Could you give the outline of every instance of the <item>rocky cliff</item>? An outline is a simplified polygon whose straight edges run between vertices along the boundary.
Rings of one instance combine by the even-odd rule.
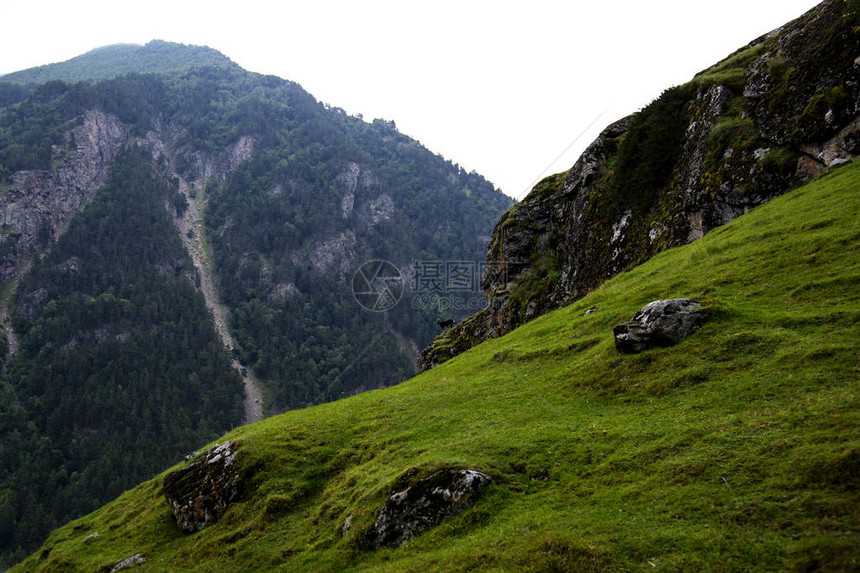
[[[46,244],[62,233],[71,217],[89,203],[105,180],[110,163],[128,139],[127,129],[115,116],[94,110],[86,114],[81,124],[67,132],[64,146],[55,146],[52,159],[53,169],[19,171],[13,174],[12,183],[0,197],[0,281],[5,282],[18,276],[34,245],[40,241]]]
[[[607,279],[668,248],[688,243],[834,166],[850,161],[860,152],[860,25],[854,2],[826,0],[800,18],[756,40],[695,77],[690,83],[670,89],[644,109],[607,127],[566,173],[551,176],[538,183],[525,199],[507,211],[496,225],[487,253],[488,268],[481,283],[489,306],[437,338],[419,357],[419,370],[426,370],[488,338],[501,336],[528,320],[578,299]]]

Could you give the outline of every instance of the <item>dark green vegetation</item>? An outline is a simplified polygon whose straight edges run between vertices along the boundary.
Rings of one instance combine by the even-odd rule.
[[[309,117],[292,118],[276,111],[260,116],[283,118],[283,127],[269,120],[266,134],[258,144],[258,151],[220,186],[210,189],[210,205],[206,218],[217,268],[223,278],[223,299],[233,311],[232,325],[240,358],[271,383],[276,409],[304,406],[365,389],[394,384],[414,374],[414,355],[401,352],[388,324],[421,347],[439,332],[433,319],[444,312],[436,307],[414,308],[409,294],[385,315],[359,311],[351,291],[352,274],[362,262],[376,259],[389,260],[403,270],[413,261],[481,261],[493,221],[509,202],[481,177],[457,168],[397,132],[392,123],[376,120],[370,125],[336,110],[327,118],[311,107]],[[347,217],[343,211],[345,158],[361,169],[354,197],[355,210]],[[303,296],[276,296],[278,286],[291,285]],[[375,216],[373,202],[392,205],[391,215]],[[344,273],[342,245],[354,252]],[[266,103],[277,111],[282,104],[272,100]],[[309,122],[320,123],[313,131],[305,127]],[[326,262],[326,251],[333,253],[331,262]],[[479,297],[477,286],[470,295]]]
[[[491,340],[399,386],[268,419],[224,437],[239,445],[247,493],[216,525],[190,537],[178,532],[160,491],[162,476],[145,482],[98,511],[55,532],[17,571],[90,571],[140,552],[148,561],[136,570],[493,571],[856,571],[859,565],[860,385],[856,348],[860,327],[860,276],[857,265],[860,165],[852,163],[757,209],[690,245],[670,250],[611,280],[576,303],[532,321],[502,338]],[[404,477],[452,465],[473,467],[493,475],[494,482],[474,507],[396,550],[368,551],[363,537],[377,510]],[[695,298],[711,309],[712,317],[695,335],[674,347],[621,356],[614,351],[611,329],[650,300],[682,296]],[[341,534],[348,516],[352,526]]]
[[[600,206],[608,212],[602,215],[607,222],[614,221],[627,208],[635,214],[645,213],[652,208],[663,188],[668,184],[684,144],[684,135],[690,120],[689,99],[695,94],[689,85],[668,89],[657,99],[634,115],[626,132],[607,146],[607,152],[613,155],[609,167],[609,176],[604,180],[606,188]]]
[[[240,424],[242,417],[242,385],[215,333],[200,293],[195,290],[193,269],[163,205],[173,191],[152,173],[147,151],[132,148],[114,163],[110,179],[93,202],[70,226],[47,257],[36,263],[19,287],[16,302],[16,329],[21,335],[21,347],[3,379],[0,395],[0,432],[3,447],[0,470],[0,552],[28,550],[43,540],[44,532],[112,498],[200,443],[202,436],[214,437]]]
[[[199,228],[214,264],[211,270],[222,301],[228,306],[235,355],[260,378],[270,411],[286,410],[400,382],[414,374],[414,347],[426,344],[439,330],[433,319],[444,313],[431,305],[413,310],[410,295],[387,313],[366,312],[352,297],[351,277],[361,262],[386,258],[403,270],[412,261],[481,261],[494,220],[512,203],[478,174],[467,172],[398,132],[394,123],[377,119],[371,124],[317,101],[295,83],[246,72],[211,50],[156,42],[142,47],[108,47],[64,63],[2,79],[25,82],[49,80],[37,87],[0,85],[0,193],[22,193],[14,174],[22,170],[50,170],[77,152],[77,142],[67,134],[93,109],[117,119],[129,136],[123,158],[111,167],[111,181],[62,236],[43,213],[18,213],[3,222],[0,261],[6,271],[21,258],[34,261],[18,285],[4,284],[3,296],[16,290],[11,317],[21,342],[19,354],[7,359],[0,401],[0,559],[9,562],[36,548],[51,529],[102,504],[205,441],[241,423],[241,387],[199,292],[200,280],[170,219],[196,201],[205,208]],[[23,245],[16,223],[43,216],[37,242]],[[200,184],[187,198],[177,191],[177,176]],[[229,154],[243,141],[249,144],[249,157]],[[157,144],[164,153],[153,161]]]

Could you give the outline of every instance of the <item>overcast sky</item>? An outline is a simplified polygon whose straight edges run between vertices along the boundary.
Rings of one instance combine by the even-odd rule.
[[[431,2],[389,1],[190,1],[0,0],[0,74],[68,59],[97,47],[115,43],[143,43],[155,39],[208,46],[219,50],[247,70],[279,76],[299,83],[318,99],[369,120],[379,117],[395,121],[401,131],[463,167],[480,173],[509,195],[521,199],[540,177],[568,169],[604,126],[648,104],[666,88],[691,80],[693,75],[758,37],[801,15],[818,3],[813,0],[675,0],[503,1],[435,0]]]

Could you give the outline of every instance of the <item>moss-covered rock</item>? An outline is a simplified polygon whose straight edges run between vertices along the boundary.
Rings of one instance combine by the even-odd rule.
[[[375,521],[367,535],[367,541],[370,547],[377,549],[385,547],[394,548],[399,547],[414,537],[438,524],[447,518],[463,511],[475,501],[480,490],[492,481],[491,477],[479,471],[463,468],[451,468],[438,471],[424,478],[411,480],[408,487],[391,495],[378,513]]]
[[[214,446],[203,455],[197,458],[186,466],[167,474],[163,483],[163,492],[176,520],[177,525],[184,533],[194,533],[216,522],[223,514],[238,495],[239,468],[236,459],[236,446],[229,442]]]

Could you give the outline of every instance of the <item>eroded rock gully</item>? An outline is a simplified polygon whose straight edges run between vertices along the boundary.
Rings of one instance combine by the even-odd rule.
[[[219,298],[214,275],[211,253],[205,241],[203,218],[208,198],[204,190],[207,182],[211,180],[221,180],[251,156],[255,141],[250,137],[242,137],[218,156],[197,152],[193,153],[193,160],[189,162],[192,166],[195,177],[190,183],[176,171],[170,143],[170,136],[164,133],[149,132],[147,139],[156,163],[162,166],[166,176],[176,182],[179,191],[186,199],[188,206],[182,215],[174,217],[174,223],[199,276],[199,287],[204,297],[206,305],[211,312],[215,328],[225,348],[232,354],[234,343],[229,328],[229,311]],[[252,369],[242,364],[234,356],[230,364],[242,377],[244,389],[244,424],[252,423],[263,419],[262,395],[258,381]]]

